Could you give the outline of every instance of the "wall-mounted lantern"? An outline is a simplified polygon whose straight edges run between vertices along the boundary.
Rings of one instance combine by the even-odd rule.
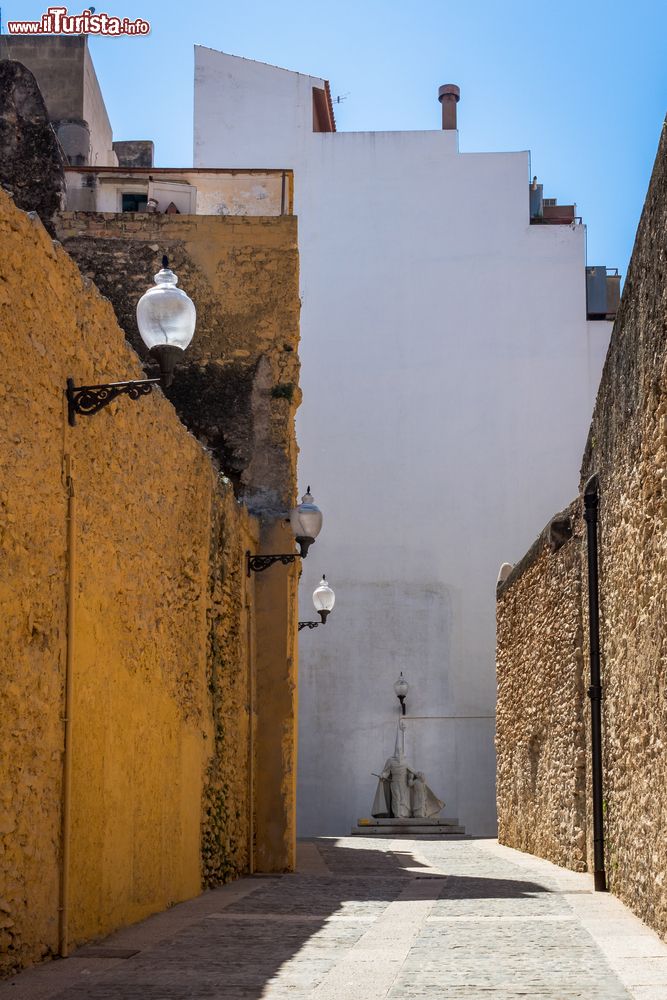
[[[312,629],[316,628],[321,624],[325,624],[328,616],[334,607],[335,601],[335,594],[333,590],[327,582],[324,573],[322,579],[313,593],[313,604],[320,617],[321,621],[308,621],[298,622],[298,632],[305,628]]]
[[[290,522],[296,540],[300,547],[300,553],[304,559],[311,544],[313,544],[321,529],[323,521],[323,517],[319,508],[315,504],[308,485],[307,492],[303,497],[300,504],[291,511]]]
[[[399,678],[394,684],[394,691],[400,703],[402,716],[406,714],[406,707],[405,700],[408,693],[409,687],[403,676],[401,671]]]
[[[323,520],[323,514],[315,504],[308,485],[307,493],[302,497],[302,502],[291,511],[289,520],[297,542],[299,546],[299,552],[278,554],[252,555],[248,550],[246,554],[247,560],[247,571],[248,577],[252,571],[260,572],[279,562],[285,565],[295,562],[297,557],[306,558],[309,548],[313,544],[321,529]]]
[[[139,332],[152,357],[158,361],[160,368],[160,378],[128,381],[89,386],[75,386],[73,378],[67,380],[68,419],[71,426],[75,425],[76,415],[94,415],[120,395],[124,394],[135,400],[150,393],[154,384],[159,383],[164,387],[170,386],[173,381],[175,367],[181,360],[194,335],[196,320],[196,310],[194,304],[184,291],[177,288],[178,277],[168,266],[168,259],[165,255],[162,259],[162,269],[154,276],[155,286],[148,289],[138,302],[136,313]]]

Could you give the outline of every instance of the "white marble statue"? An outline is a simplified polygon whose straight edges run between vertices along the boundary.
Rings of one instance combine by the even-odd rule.
[[[377,776],[379,780],[372,808],[372,816],[376,818],[392,817],[397,818],[428,818],[436,816],[445,805],[426,784],[423,772],[413,770],[407,763],[405,756],[405,722],[399,720],[394,754],[387,760],[381,773]]]
[[[380,777],[381,781],[389,782],[391,813],[393,817],[407,818],[411,816],[410,780],[413,772],[408,768],[404,752],[404,737],[405,727],[401,720],[398,728],[394,754],[386,762]]]

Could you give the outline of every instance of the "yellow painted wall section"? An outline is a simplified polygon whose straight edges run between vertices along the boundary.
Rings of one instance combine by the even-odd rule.
[[[4,624],[1,672],[3,706],[0,733],[0,971],[6,974],[57,951],[61,852],[64,684],[67,643],[67,496],[62,457],[71,456],[76,498],[73,648],[71,878],[68,937],[74,945],[198,893],[203,882],[214,885],[247,869],[250,829],[249,726],[254,665],[248,626],[254,583],[245,577],[245,551],[258,545],[258,528],[159,390],[135,402],[123,397],[93,417],[79,417],[74,428],[67,427],[63,388],[68,375],[83,384],[143,377],[141,366],[117,324],[111,306],[34,219],[17,210],[0,190],[0,339],[4,364],[0,390],[0,615]]]
[[[105,291],[129,340],[140,350],[133,305],[146,286],[146,273],[158,268],[162,253],[167,253],[183,286],[197,303],[197,334],[169,394],[183,418],[220,457],[247,505],[262,516],[261,552],[295,550],[293,535],[281,522],[296,499],[296,446],[294,419],[299,400],[299,309],[297,221],[294,217],[268,218],[65,212],[58,217],[58,235],[84,272]],[[215,613],[221,599],[226,609],[245,586],[237,575],[239,552],[223,530],[217,548],[221,562],[211,621],[212,695],[216,708],[214,774],[208,782],[204,847],[205,884],[213,885],[250,861],[239,813],[247,815],[249,793],[235,761],[248,761],[248,705],[253,702],[255,759],[255,865],[258,870],[279,871],[293,868],[295,835],[297,568],[276,567],[252,577],[248,585],[257,589],[258,608],[241,623],[241,609],[226,617]],[[246,657],[239,641],[240,628],[255,632],[258,667],[256,688],[237,665]],[[231,728],[226,706],[237,705]],[[227,798],[237,804],[230,810]],[[248,548],[259,551],[255,541]]]
[[[209,605],[208,685],[213,709],[212,755],[207,769],[204,789],[202,853],[204,886],[214,887],[252,868],[252,740],[257,738],[256,725],[253,729],[255,674],[254,599],[253,578],[246,573],[246,551],[257,549],[259,532],[256,521],[245,516],[238,530],[229,531],[229,525],[235,523],[234,510],[242,510],[228,490],[222,504],[216,507],[212,541],[211,599]]]
[[[278,564],[256,576],[257,688],[256,692],[257,740],[255,766],[256,870],[267,872],[292,871],[295,865],[296,825],[297,686],[298,660],[296,593],[300,568],[297,562],[286,567]],[[294,547],[293,533],[283,521],[262,527],[262,552],[290,552]]]

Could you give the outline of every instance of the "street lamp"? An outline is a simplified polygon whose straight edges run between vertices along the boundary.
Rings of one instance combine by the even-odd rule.
[[[314,591],[312,596],[315,609],[320,616],[321,622],[311,621],[298,622],[298,632],[307,627],[312,630],[321,624],[325,624],[328,616],[334,607],[335,601],[335,594],[333,590],[327,582],[324,574],[318,586]]]
[[[402,716],[406,714],[406,709],[405,700],[409,689],[409,685],[405,680],[401,671],[398,679],[394,684],[394,691],[400,703]]]
[[[254,555],[247,551],[247,574],[264,571],[277,562],[287,565],[294,562],[297,557],[306,558],[309,548],[313,544],[321,529],[323,520],[323,514],[315,504],[308,485],[307,493],[302,497],[302,501],[290,513],[289,521],[295,536],[295,540],[299,545],[299,552],[278,554]]]
[[[319,508],[315,504],[308,485],[307,492],[302,498],[302,502],[290,512],[290,523],[296,539],[300,546],[301,555],[306,558],[309,546],[313,544],[322,527],[323,517]]]
[[[136,313],[139,332],[151,356],[158,361],[160,368],[160,378],[136,380],[89,386],[75,386],[73,378],[67,380],[68,419],[71,426],[75,425],[76,414],[92,416],[120,395],[124,394],[135,400],[150,393],[154,384],[160,383],[164,389],[172,384],[175,366],[180,362],[193,337],[196,321],[196,310],[194,304],[184,291],[177,288],[178,276],[168,267],[168,259],[165,255],[162,259],[162,268],[154,277],[155,286],[148,289],[138,302]]]
[[[165,255],[162,260],[162,268],[154,277],[155,286],[148,288],[137,304],[136,315],[140,334],[149,352],[159,363],[162,385],[167,388],[172,384],[175,366],[180,362],[193,337],[196,323],[196,310],[194,304],[182,289],[177,288],[178,277],[168,266],[168,259]]]

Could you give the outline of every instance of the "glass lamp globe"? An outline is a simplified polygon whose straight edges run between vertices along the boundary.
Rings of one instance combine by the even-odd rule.
[[[405,700],[409,689],[409,685],[405,680],[401,671],[399,678],[394,684],[394,690],[400,703],[402,716],[406,714],[406,709]]]
[[[333,590],[327,582],[324,573],[322,579],[313,593],[313,602],[315,609],[319,614],[323,625],[326,621],[327,617],[334,607],[335,603],[335,594]]]
[[[177,288],[178,277],[168,266],[168,257],[162,259],[163,268],[154,276],[155,285],[147,290],[137,304],[136,315],[139,332],[150,354],[158,360],[160,366],[161,382],[164,387],[172,385],[175,365],[180,362],[193,337],[196,321],[196,309],[192,301],[182,289]]]
[[[404,699],[407,695],[409,689],[409,685],[405,680],[402,672],[401,672],[398,680],[394,684],[394,689],[396,696],[400,699]]]
[[[307,493],[302,498],[302,502],[290,512],[290,523],[296,539],[300,547],[301,556],[305,559],[310,546],[315,540],[321,529],[323,520],[322,512],[315,504],[308,485]]]

